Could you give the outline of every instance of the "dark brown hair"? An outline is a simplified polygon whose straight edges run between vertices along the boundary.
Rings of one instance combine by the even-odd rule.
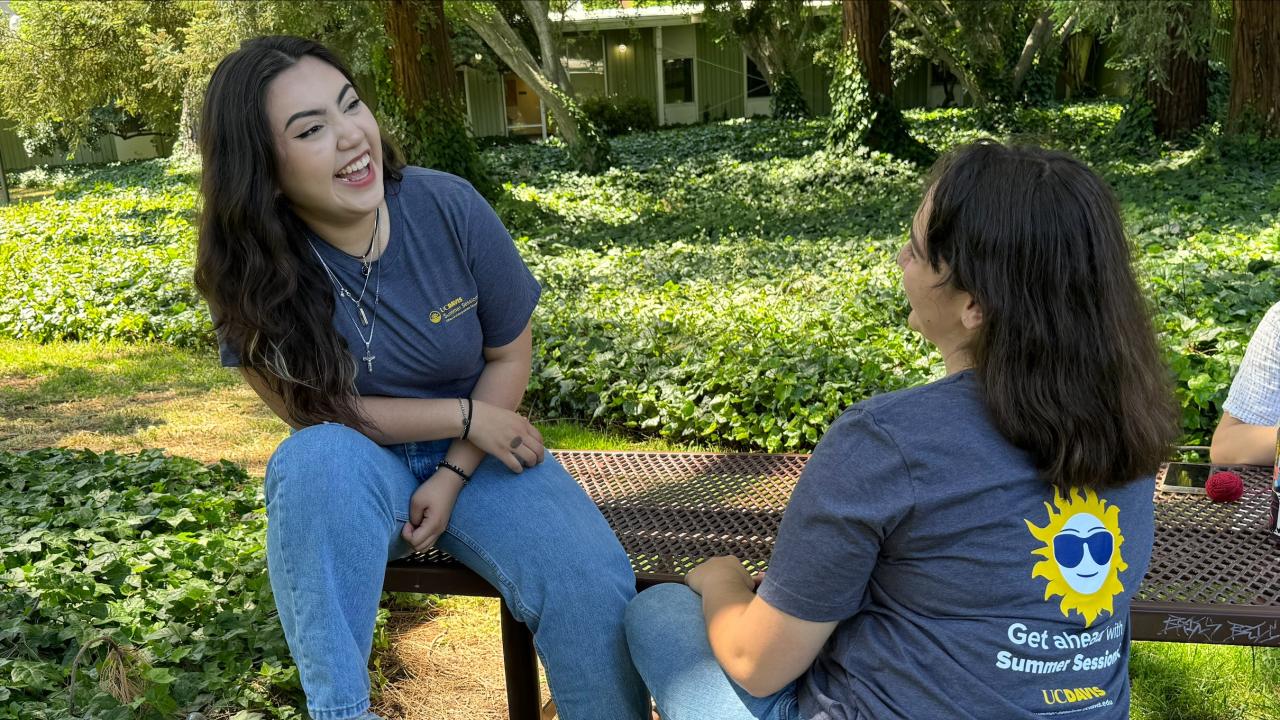
[[[218,64],[205,95],[199,137],[203,165],[201,188],[203,198],[194,282],[210,306],[221,341],[238,354],[241,366],[258,373],[272,390],[282,396],[289,419],[302,426],[333,420],[357,428],[368,424],[358,411],[354,387],[355,367],[346,344],[331,322],[335,302],[329,281],[307,251],[306,228],[279,191],[276,153],[267,118],[266,95],[270,81],[305,57],[314,57],[336,68],[356,87],[352,73],[334,53],[316,42],[297,37],[275,36],[250,39]],[[386,177],[399,182],[404,162],[384,137],[382,146]]]
[[[1160,355],[1145,301],[1136,281],[1117,203],[1108,185],[1080,161],[1063,152],[983,141],[958,148],[935,163],[930,179],[931,206],[927,220],[925,245],[929,263],[954,287],[971,294],[982,310],[983,321],[971,346],[977,377],[996,427],[1013,444],[1029,453],[1047,481],[1059,489],[1117,486],[1153,472],[1168,453],[1178,428],[1169,373]]]

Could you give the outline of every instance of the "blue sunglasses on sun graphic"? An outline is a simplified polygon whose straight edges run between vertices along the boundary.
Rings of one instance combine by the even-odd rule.
[[[1080,564],[1083,559],[1084,549],[1088,545],[1090,557],[1097,565],[1104,565],[1109,562],[1114,548],[1114,540],[1110,531],[1102,530],[1085,537],[1081,537],[1065,533],[1055,536],[1053,540],[1054,557],[1058,564],[1067,568],[1074,568]]]

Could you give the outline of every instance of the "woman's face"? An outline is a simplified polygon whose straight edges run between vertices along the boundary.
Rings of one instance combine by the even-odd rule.
[[[946,268],[932,269],[926,254],[927,225],[931,204],[931,192],[926,194],[913,219],[909,240],[899,252],[897,261],[903,273],[902,282],[911,310],[908,320],[908,326],[919,332],[946,355],[951,349],[962,346],[970,338],[972,328],[967,326],[972,322],[973,304],[971,294],[956,289],[948,283],[944,283]]]
[[[274,139],[278,163],[280,189],[299,216],[310,223],[341,224],[365,217],[378,207],[384,196],[381,140],[378,125],[345,76],[334,67],[308,55],[280,74],[268,85],[266,101],[268,122]]]

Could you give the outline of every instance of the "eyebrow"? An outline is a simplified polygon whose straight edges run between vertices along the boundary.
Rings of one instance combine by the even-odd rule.
[[[323,115],[325,111],[321,109],[311,109],[298,112],[291,115],[284,126],[286,131],[291,124],[295,121],[302,118]],[[340,105],[348,90],[352,89],[351,83],[345,83],[334,103]]]

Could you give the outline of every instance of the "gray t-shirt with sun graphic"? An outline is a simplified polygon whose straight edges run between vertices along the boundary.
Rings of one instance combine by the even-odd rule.
[[[1041,479],[1026,454],[1012,447],[993,427],[971,371],[930,384],[873,398],[851,408],[830,427],[808,464],[784,516],[761,596],[776,609],[809,621],[840,623],[814,664],[798,682],[799,709],[807,720],[990,718],[1128,718],[1129,605],[1149,562],[1153,533],[1153,482],[1150,477],[1097,493],[1083,489],[1061,498]]]

